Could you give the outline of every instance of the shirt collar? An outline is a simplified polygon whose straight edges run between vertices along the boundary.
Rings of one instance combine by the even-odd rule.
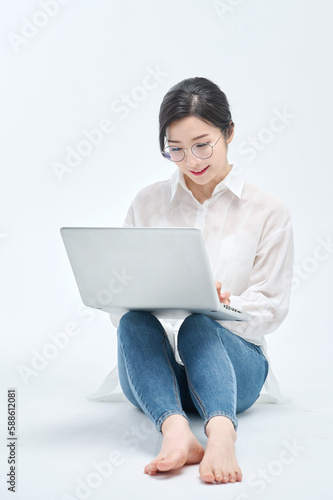
[[[212,197],[218,193],[224,191],[229,190],[239,198],[241,198],[242,192],[245,182],[241,169],[238,165],[232,165],[231,171],[227,175],[220,183],[215,186]],[[175,195],[177,190],[180,186],[188,192],[192,194],[186,185],[183,172],[178,168],[173,174],[170,180],[171,182],[171,193],[170,202],[172,201]]]

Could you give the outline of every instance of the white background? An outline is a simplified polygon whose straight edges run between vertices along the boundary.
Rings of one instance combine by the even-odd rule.
[[[330,66],[332,3],[327,0],[243,0],[176,0],[72,1],[60,3],[25,0],[2,1],[1,25],[1,163],[0,204],[1,407],[0,490],[7,498],[34,499],[75,497],[76,478],[86,479],[93,470],[91,463],[104,460],[117,449],[124,460],[101,485],[87,493],[86,498],[171,498],[176,489],[185,488],[182,498],[220,498],[222,486],[224,498],[276,498],[313,499],[320,487],[322,498],[329,491],[327,454],[332,396],[330,387],[332,346],[331,305],[331,283],[333,263],[332,194],[332,75]],[[61,226],[121,226],[131,200],[142,186],[170,177],[175,167],[161,157],[158,144],[158,110],[164,95],[178,80],[201,75],[217,83],[229,99],[236,134],[229,148],[229,163],[238,162],[249,180],[284,200],[292,212],[295,237],[295,264],[298,268],[293,288],[290,312],[283,325],[267,339],[270,356],[283,392],[294,398],[290,405],[255,405],[251,412],[240,416],[239,457],[245,478],[242,484],[211,487],[200,484],[196,467],[188,468],[164,483],[142,474],[143,466],[157,453],[160,442],[157,433],[142,431],[129,445],[125,438],[141,425],[149,427],[146,417],[126,402],[118,405],[86,402],[85,395],[95,390],[116,362],[116,333],[107,315],[101,312],[78,313],[81,302],[59,232]],[[17,497],[6,491],[5,476],[8,471],[6,441],[6,396],[9,386],[17,389]],[[105,118],[112,122],[113,130],[71,169],[57,175],[54,162],[65,164],[68,147],[77,148],[86,131],[96,129]],[[266,491],[263,496],[248,480],[253,473],[279,459],[279,452],[295,439],[304,450],[271,481],[263,479]],[[43,367],[22,377],[22,369],[32,369],[33,356],[52,341],[50,335],[67,330],[77,324],[76,334]],[[268,130],[276,113],[287,115],[279,132]],[[199,420],[194,419],[194,428],[204,441]],[[249,141],[256,139],[258,145],[250,156]],[[119,105],[128,95],[132,103]]]

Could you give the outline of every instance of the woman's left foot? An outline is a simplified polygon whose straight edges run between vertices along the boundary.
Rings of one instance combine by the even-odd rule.
[[[235,456],[235,450],[236,432],[230,419],[222,416],[216,416],[209,421],[206,428],[208,439],[206,450],[203,459],[200,464],[199,470],[201,479],[207,483],[233,483],[242,480],[242,473]]]

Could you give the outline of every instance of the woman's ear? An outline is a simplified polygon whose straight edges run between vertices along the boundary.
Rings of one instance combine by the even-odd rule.
[[[228,145],[232,140],[234,135],[234,126],[235,126],[233,121],[230,121],[226,129],[226,134],[225,138]]]

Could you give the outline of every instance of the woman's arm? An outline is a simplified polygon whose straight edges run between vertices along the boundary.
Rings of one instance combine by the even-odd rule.
[[[252,314],[252,320],[248,322],[240,322],[236,325],[231,322],[223,322],[223,326],[238,334],[248,337],[268,334],[275,330],[285,318],[288,312],[294,261],[293,229],[290,223],[287,226],[264,239],[259,245],[247,289],[238,296],[230,295],[230,302],[232,306]]]

